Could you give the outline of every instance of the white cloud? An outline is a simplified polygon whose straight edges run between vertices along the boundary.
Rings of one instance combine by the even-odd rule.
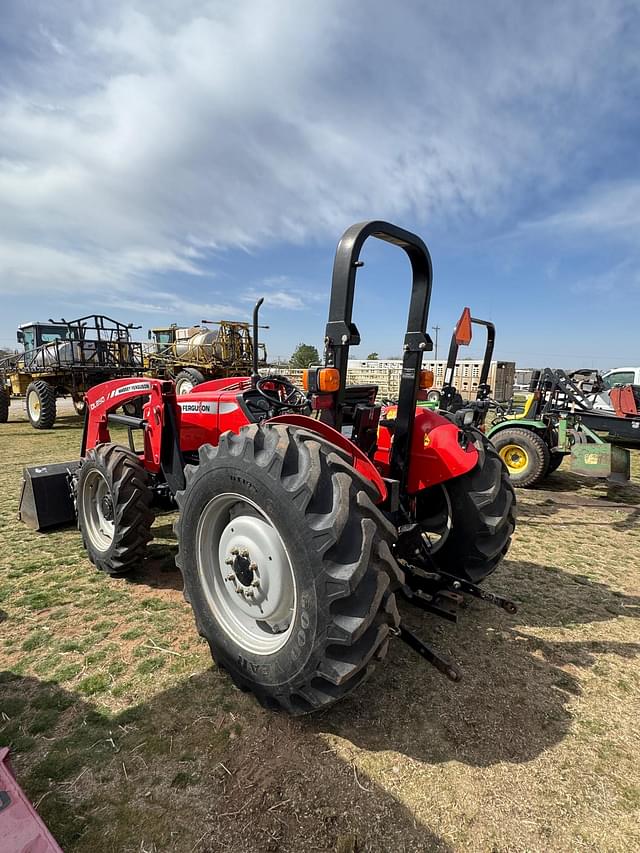
[[[562,184],[564,160],[595,121],[619,107],[616,81],[638,63],[632,38],[626,52],[618,39],[625,22],[625,4],[617,0],[519,6],[506,1],[487,4],[362,3],[264,2],[207,0],[61,5],[57,17],[45,0],[34,12],[16,5],[12,25],[16,40],[37,40],[30,58],[4,62],[8,82],[0,93],[0,290],[100,290],[105,284],[125,294],[133,281],[152,281],[155,273],[198,273],[210,266],[212,250],[339,235],[349,222],[372,215],[446,226],[458,218],[476,222],[508,216],[516,198]],[[288,287],[275,287],[269,298],[282,308],[300,309],[306,296]],[[605,76],[612,83],[594,99],[593,92]],[[144,305],[164,304],[151,294]]]
[[[267,307],[274,307],[286,310],[300,311],[311,308],[316,309],[317,303],[326,301],[328,297],[326,290],[320,292],[316,289],[312,289],[310,285],[304,285],[294,280],[289,275],[273,275],[265,278],[257,285],[250,288],[242,297],[242,301],[253,302],[264,296]]]
[[[303,297],[299,294],[281,290],[273,290],[268,292],[266,300],[269,306],[288,310],[303,310],[307,306]],[[258,290],[251,290],[243,296],[243,300],[249,302],[254,302],[262,296]]]
[[[640,237],[640,180],[631,179],[617,182],[609,182],[597,185],[559,210],[541,219],[534,220],[522,226],[522,230],[546,230],[551,232],[570,233],[590,232],[608,236],[612,233],[623,239],[631,239],[636,243]]]

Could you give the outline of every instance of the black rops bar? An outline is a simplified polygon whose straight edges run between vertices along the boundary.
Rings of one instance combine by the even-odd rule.
[[[490,394],[488,383],[489,372],[495,344],[495,325],[490,321],[470,317],[471,323],[485,327],[487,331],[487,339],[478,386],[478,399],[484,399]],[[442,404],[444,408],[453,396],[453,379],[460,345],[456,338],[456,328],[452,335],[446,366],[444,373]]]
[[[432,341],[426,332],[432,284],[432,265],[429,251],[420,237],[385,221],[369,221],[355,224],[345,231],[337,247],[333,268],[332,293],[325,337],[325,365],[339,369],[340,386],[336,396],[335,428],[340,430],[342,426],[342,411],[350,346],[360,344],[360,336],[352,318],[357,267],[362,265],[359,258],[363,245],[370,236],[401,247],[409,258],[412,269],[412,287],[396,418],[392,451],[390,476],[405,485],[411,439],[413,429],[423,352],[433,349]]]

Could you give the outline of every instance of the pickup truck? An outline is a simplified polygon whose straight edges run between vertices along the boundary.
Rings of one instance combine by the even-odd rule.
[[[607,389],[610,389],[616,385],[635,385],[640,386],[640,367],[620,367],[606,372],[602,374],[602,378]]]

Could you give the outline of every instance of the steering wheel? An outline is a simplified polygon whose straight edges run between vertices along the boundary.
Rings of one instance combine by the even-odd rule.
[[[287,377],[280,375],[273,375],[259,378],[255,386],[255,390],[275,408],[280,409],[287,409],[297,411],[301,411],[305,409],[309,406],[309,402],[303,392],[294,385]]]

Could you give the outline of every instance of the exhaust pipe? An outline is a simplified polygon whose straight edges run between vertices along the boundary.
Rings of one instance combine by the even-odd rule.
[[[258,353],[258,316],[260,308],[264,301],[264,298],[260,298],[257,302],[253,310],[253,341],[251,385],[255,389],[257,381],[260,377],[258,369],[259,356]]]

